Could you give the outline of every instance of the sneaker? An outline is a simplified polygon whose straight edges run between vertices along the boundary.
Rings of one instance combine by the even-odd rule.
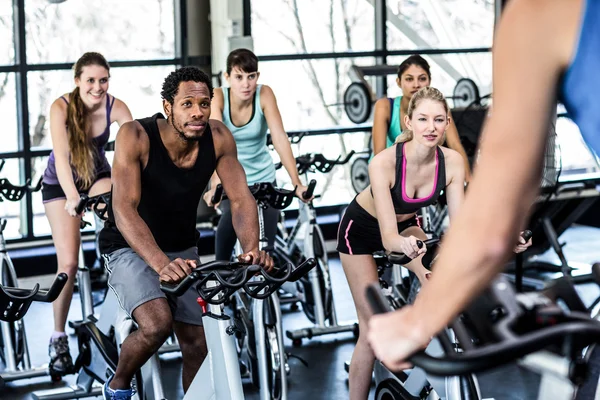
[[[50,341],[49,348],[50,364],[49,366],[50,370],[62,375],[71,373],[73,370],[73,362],[69,348],[68,338],[66,335],[54,339]]]
[[[130,400],[136,392],[132,389],[117,389],[115,390],[110,388],[109,385],[112,380],[113,376],[111,376],[105,383],[102,390],[103,400]]]

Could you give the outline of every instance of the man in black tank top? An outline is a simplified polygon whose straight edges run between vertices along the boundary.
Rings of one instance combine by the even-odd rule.
[[[170,74],[163,84],[162,96],[166,120],[161,114],[124,124],[117,135],[113,167],[111,203],[109,207],[109,219],[100,234],[100,246],[110,273],[109,285],[116,295],[120,304],[136,321],[139,329],[127,337],[123,344],[116,372],[104,386],[104,398],[111,398],[116,390],[128,391],[134,374],[158,349],[174,329],[180,343],[183,357],[183,387],[186,392],[207,353],[201,319],[202,313],[196,302],[197,295],[193,289],[181,297],[167,297],[159,288],[160,281],[176,283],[188,275],[199,262],[196,246],[198,235],[195,225],[197,207],[202,193],[214,171],[218,173],[232,206],[234,226],[245,253],[239,257],[271,270],[274,261],[265,253],[258,250],[258,217],[254,199],[247,187],[244,171],[238,161],[234,139],[230,132],[221,122],[209,119],[213,91],[209,76],[194,67],[184,67]]]

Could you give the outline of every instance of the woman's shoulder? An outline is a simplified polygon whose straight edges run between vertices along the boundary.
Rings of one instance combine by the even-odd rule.
[[[458,162],[458,161],[462,162],[462,158],[461,154],[457,151],[448,147],[442,146],[438,146],[438,149],[441,150],[443,154],[445,159],[449,162]]]
[[[455,150],[442,146],[437,147],[441,150],[444,156],[444,162],[446,171],[451,174],[453,171],[458,172],[462,172],[464,175],[464,161],[462,155]]]

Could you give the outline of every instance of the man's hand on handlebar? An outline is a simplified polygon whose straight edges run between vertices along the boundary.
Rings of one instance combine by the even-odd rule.
[[[274,264],[273,260],[269,254],[264,251],[256,249],[250,251],[242,254],[237,257],[240,262],[253,264],[261,266],[266,272],[270,272],[273,268]]]
[[[411,365],[405,360],[410,356],[420,350],[425,349],[430,340],[427,336],[420,331],[418,327],[419,317],[415,319],[412,313],[412,306],[408,305],[396,311],[383,314],[374,315],[369,319],[368,326],[367,339],[377,359],[384,363],[386,367],[393,371],[398,371],[409,368]]]
[[[159,279],[161,282],[172,283],[176,283],[182,280],[191,273],[193,268],[197,267],[197,263],[195,260],[176,258],[160,270],[159,275]]]
[[[522,232],[521,232],[518,238],[518,243],[514,248],[514,253],[521,253],[523,252],[532,245],[532,239],[530,236],[526,241],[523,236],[525,231],[524,231]]]

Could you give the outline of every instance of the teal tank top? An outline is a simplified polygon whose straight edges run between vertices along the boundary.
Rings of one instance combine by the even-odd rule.
[[[399,96],[394,99],[390,99],[392,110],[390,119],[390,123],[387,134],[387,148],[394,144],[397,137],[402,133],[401,129],[400,120],[400,113],[401,115],[400,107],[402,96]]]
[[[238,158],[246,174],[247,182],[249,185],[260,182],[275,182],[275,168],[267,146],[267,134],[268,126],[260,104],[260,92],[262,85],[258,85],[253,101],[252,108],[252,115],[249,122],[242,126],[236,126],[232,123],[230,111],[230,103],[229,88],[223,88],[224,107],[223,110],[223,122],[231,131],[235,140],[237,148]]]

